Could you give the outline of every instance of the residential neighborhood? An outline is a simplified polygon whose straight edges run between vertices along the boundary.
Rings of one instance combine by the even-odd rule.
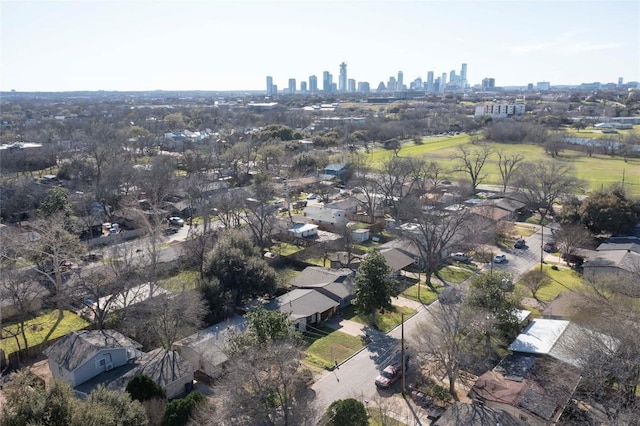
[[[109,413],[117,394],[136,424],[261,425],[331,425],[340,409],[364,412],[368,424],[632,425],[640,415],[638,399],[640,244],[639,90],[623,86],[594,91],[577,88],[538,92],[463,90],[384,99],[357,93],[311,97],[192,93],[185,97],[159,93],[146,96],[112,93],[81,100],[68,96],[12,94],[2,98],[2,151],[12,152],[10,167],[2,163],[1,188],[0,373],[0,425],[18,417],[31,405],[40,416],[48,410],[36,401],[49,401],[54,393],[69,404],[68,422],[89,422],[90,403]],[[602,116],[614,122],[616,111],[626,114],[625,126],[599,126]],[[487,102],[509,105],[518,98],[517,108],[487,108]],[[573,144],[573,136],[598,141],[599,145]]]

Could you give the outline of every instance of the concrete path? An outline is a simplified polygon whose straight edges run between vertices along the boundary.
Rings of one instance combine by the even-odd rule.
[[[324,322],[326,323],[323,324],[335,330],[341,331],[347,334],[354,336],[360,336],[364,335],[363,329],[365,325],[351,320],[343,319],[339,316],[335,316]]]

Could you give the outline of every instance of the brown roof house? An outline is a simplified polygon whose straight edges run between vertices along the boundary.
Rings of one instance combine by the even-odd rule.
[[[515,419],[509,414],[501,410],[494,410],[484,405],[478,404],[467,404],[460,402],[456,402],[448,408],[442,416],[432,424],[435,426],[491,426],[495,425],[506,426],[519,426],[523,423]]]
[[[469,394],[475,403],[481,404],[495,410],[501,410],[507,413],[524,424],[543,426],[552,425],[557,423],[580,380],[578,369],[550,357],[540,357],[528,354],[517,353],[508,355],[492,370],[485,373],[479,377]]]

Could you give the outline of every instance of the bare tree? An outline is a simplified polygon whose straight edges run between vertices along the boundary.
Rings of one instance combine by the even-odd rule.
[[[576,177],[574,169],[570,164],[566,164],[556,160],[552,160],[535,163],[523,163],[518,171],[516,179],[516,184],[532,206],[537,207],[540,214],[542,223],[548,214],[552,211],[554,203],[564,197],[573,195],[582,190],[584,186],[584,182]]]
[[[445,213],[432,210],[425,211],[421,208],[412,222],[416,226],[411,226],[406,229],[400,231],[401,235],[413,242],[418,249],[425,272],[425,283],[433,289],[431,281],[431,275],[437,271],[442,262],[443,257],[445,256],[457,237],[461,236],[468,222],[468,215],[466,211],[450,212]]]
[[[490,148],[486,145],[485,145],[478,149],[470,150],[464,146],[459,147],[459,153],[453,156],[453,160],[458,160],[460,164],[459,168],[454,171],[464,172],[469,176],[473,192],[475,193],[478,185],[482,183],[485,177],[482,173],[485,163],[491,152]]]
[[[576,253],[577,249],[582,248],[591,241],[591,235],[585,228],[579,225],[565,225],[553,233],[556,245],[562,254],[566,256]]]
[[[44,220],[39,220],[33,223],[32,229],[27,238],[13,234],[11,242],[18,248],[18,252],[35,264],[34,269],[46,282],[52,286],[55,293],[59,320],[63,319],[65,307],[69,304],[66,295],[66,282],[72,266],[78,263],[79,257],[84,252],[84,247],[80,243],[77,236],[72,235],[63,228],[64,220],[63,214],[57,213]]]
[[[378,183],[380,187],[380,191],[384,196],[386,203],[391,206],[393,217],[397,217],[399,210],[405,199],[417,187],[418,181],[417,176],[421,175],[421,171],[423,164],[421,161],[410,158],[403,158],[395,156],[391,156],[383,162]]]
[[[449,382],[449,392],[453,398],[458,399],[455,385],[459,377],[459,371],[467,355],[479,341],[479,335],[478,330],[484,329],[486,317],[477,313],[463,304],[438,301],[428,307],[430,317],[419,324],[414,334],[413,346],[415,353],[429,361],[434,362],[443,369]]]
[[[299,347],[289,342],[285,341],[247,348],[244,352],[230,359],[226,375],[220,379],[218,386],[219,400],[198,413],[192,424],[205,425],[279,425],[286,426],[314,424],[315,413],[311,408],[311,394],[308,388],[311,378],[310,374],[301,374],[301,363],[302,353]],[[213,411],[216,417],[210,416]]]
[[[532,297],[537,299],[537,292],[543,288],[551,284],[551,279],[549,275],[543,271],[537,269],[533,269],[521,276],[519,282],[526,288],[531,292]]]
[[[12,337],[15,339],[18,349],[29,349],[26,326],[26,321],[39,312],[41,304],[41,299],[45,297],[48,293],[38,282],[18,271],[14,270],[5,270],[0,276],[0,298],[5,301],[10,301],[10,305],[5,305],[0,312],[0,325],[2,325],[2,334],[4,338]],[[5,318],[9,318],[9,313],[12,320],[9,327],[4,327],[9,324]]]
[[[524,160],[524,156],[518,153],[512,154],[507,154],[502,150],[497,150],[498,160],[498,167],[500,174],[502,182],[502,191],[506,193],[509,182],[514,175],[520,163]]]

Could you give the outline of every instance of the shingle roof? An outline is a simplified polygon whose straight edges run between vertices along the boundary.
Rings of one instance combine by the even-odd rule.
[[[398,249],[394,248],[390,248],[392,249],[383,250],[380,252],[384,258],[387,264],[391,269],[391,271],[395,273],[408,266],[414,263],[415,259],[408,256]]]
[[[282,312],[289,312],[294,319],[307,317],[317,313],[324,312],[332,308],[340,306],[337,302],[317,291],[312,289],[295,289],[271,301],[266,307],[272,310],[278,310]]]
[[[136,362],[138,366],[121,376],[108,386],[116,389],[124,388],[129,381],[137,374],[148,376],[161,386],[164,387],[190,374],[194,374],[195,368],[177,352],[164,349],[165,348],[158,348],[142,355]]]
[[[85,362],[90,359],[101,350],[112,348],[134,348],[138,349],[143,348],[141,344],[133,340],[114,330],[83,330],[71,332],[61,339],[57,341],[44,351],[48,358],[52,359],[59,365],[69,371],[73,371]]]

